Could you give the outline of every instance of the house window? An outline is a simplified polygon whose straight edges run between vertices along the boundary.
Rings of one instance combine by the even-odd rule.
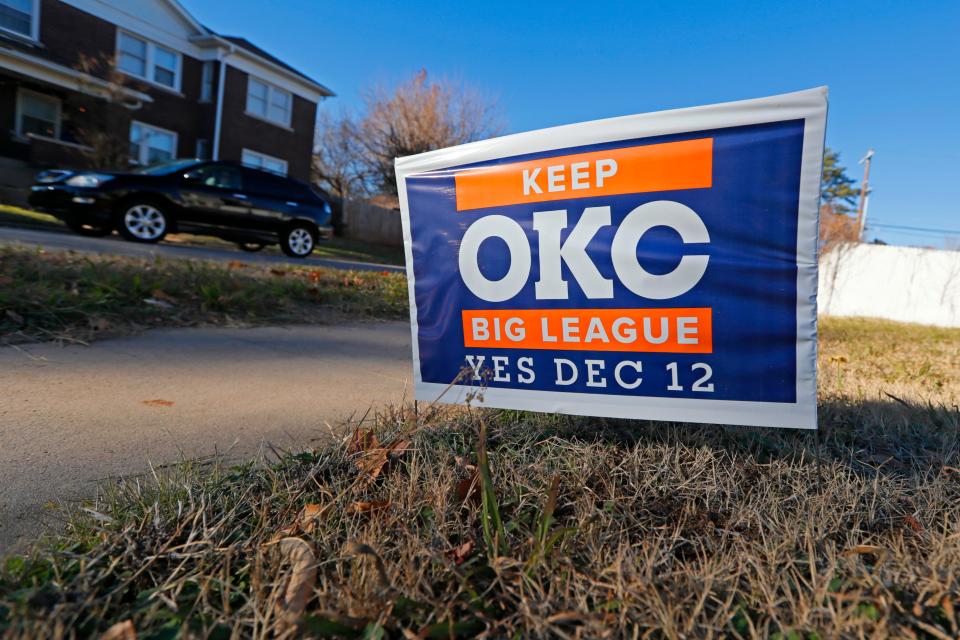
[[[171,160],[176,157],[177,141],[177,136],[175,132],[133,121],[130,132],[130,159],[132,163],[144,165],[148,165]]]
[[[291,122],[292,95],[288,92],[251,76],[248,80],[248,89],[246,111],[251,115],[285,126],[289,127]]]
[[[213,79],[214,61],[204,61],[202,67],[201,87],[200,102],[208,102],[212,101],[213,91]]]
[[[117,56],[119,69],[127,74],[179,91],[180,83],[181,57],[179,53],[155,43],[119,30],[117,48],[118,52]]]
[[[245,166],[266,171],[280,175],[287,176],[288,166],[287,161],[264,154],[246,149],[242,151],[242,162]]]
[[[39,0],[0,0],[0,28],[35,40],[37,38],[39,11]]]
[[[54,138],[59,138],[61,118],[61,101],[57,98],[24,89],[19,89],[17,97],[17,111],[16,132],[21,136],[31,134]]]

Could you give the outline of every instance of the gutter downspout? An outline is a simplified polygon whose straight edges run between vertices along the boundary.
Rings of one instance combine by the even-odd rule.
[[[232,52],[232,47],[225,53],[220,49],[217,58],[219,63],[218,78],[217,103],[215,119],[215,125],[212,155],[212,160],[219,160],[222,123],[224,89],[227,70],[226,60]]]

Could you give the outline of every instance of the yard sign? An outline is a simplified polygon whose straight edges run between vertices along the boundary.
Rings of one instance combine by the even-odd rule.
[[[472,398],[486,406],[598,416],[816,429],[816,321],[818,200],[827,104],[825,87],[776,97],[603,120],[507,136],[396,160],[410,296],[416,398],[460,403]]]

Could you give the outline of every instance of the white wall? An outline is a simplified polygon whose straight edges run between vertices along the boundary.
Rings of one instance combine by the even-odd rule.
[[[946,327],[960,327],[960,251],[954,251],[862,244],[839,246],[826,255],[820,262],[818,305],[820,314],[843,316],[863,316]]]

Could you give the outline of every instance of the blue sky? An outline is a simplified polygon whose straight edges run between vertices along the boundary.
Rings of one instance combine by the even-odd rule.
[[[938,246],[960,241],[960,206],[957,199],[960,163],[960,1],[897,2],[605,2],[393,2],[290,0],[183,0],[186,7],[203,23],[224,34],[243,35],[331,87],[339,95],[322,105],[322,109],[356,108],[364,87],[395,84],[425,67],[430,74],[458,78],[497,98],[507,133],[606,117],[764,96],[822,85],[831,87],[827,144],[838,151],[852,176],[861,177],[858,161],[870,146],[875,149],[869,219],[878,223],[959,231],[953,234],[931,234],[875,228],[867,234],[894,243]]]

